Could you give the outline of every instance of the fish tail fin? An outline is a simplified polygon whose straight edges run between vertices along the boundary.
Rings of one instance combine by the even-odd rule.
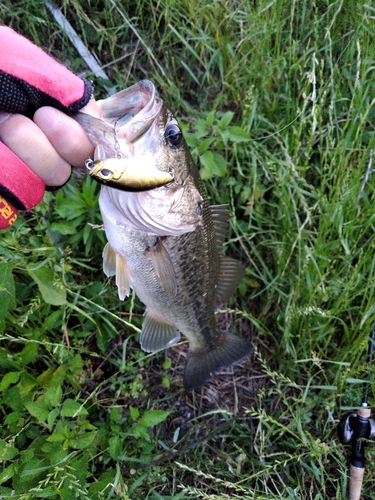
[[[221,332],[222,340],[218,347],[206,351],[198,350],[191,350],[188,355],[183,378],[185,390],[190,390],[197,389],[208,381],[219,369],[227,367],[239,362],[251,354],[254,350],[253,344],[249,341],[234,334],[227,332]]]

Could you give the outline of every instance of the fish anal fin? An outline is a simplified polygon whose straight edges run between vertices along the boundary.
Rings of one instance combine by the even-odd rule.
[[[248,340],[231,333],[221,332],[222,340],[216,348],[204,350],[189,351],[183,378],[185,390],[191,390],[199,388],[203,385],[219,370],[237,363],[252,354],[254,350],[253,344]]]
[[[225,303],[235,291],[237,287],[244,275],[245,271],[245,267],[238,261],[234,259],[225,256],[221,256],[220,262],[220,266],[219,277],[216,290],[216,298],[221,302]]]
[[[209,207],[212,214],[211,215],[214,227],[216,240],[216,244],[219,251],[221,251],[223,245],[225,241],[228,229],[230,212],[229,213],[228,205],[213,205]]]
[[[177,281],[173,264],[169,255],[167,251],[164,246],[160,237],[157,237],[156,241],[154,246],[147,249],[147,252],[151,258],[156,273],[160,280],[164,290],[172,296],[175,296],[177,293]]]
[[[173,325],[167,323],[153,313],[146,311],[146,315],[143,322],[140,340],[141,348],[147,352],[156,352],[167,348],[177,343],[180,339],[180,334]]]

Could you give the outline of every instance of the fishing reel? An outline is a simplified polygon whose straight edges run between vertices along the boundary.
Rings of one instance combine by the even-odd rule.
[[[362,484],[364,476],[366,458],[365,457],[365,444],[364,439],[375,439],[375,419],[371,417],[371,411],[366,401],[364,401],[359,409],[355,412],[344,415],[337,428],[339,440],[344,444],[351,444],[350,470],[349,493],[349,500],[359,500],[361,495]]]
[[[362,405],[362,407],[355,412],[344,415],[339,424],[337,430],[339,439],[342,444],[351,444],[352,446],[351,464],[355,467],[363,467],[365,462],[364,449],[363,451],[364,445],[362,439],[375,439],[375,419],[371,417],[371,409],[366,405]]]
[[[340,421],[337,430],[339,439],[341,443],[351,445],[350,469],[349,484],[349,500],[360,500],[366,460],[365,453],[365,440],[375,439],[375,419],[371,417],[371,410],[368,402],[370,390],[370,384],[369,382],[372,370],[372,364],[375,347],[375,325],[370,333],[368,349],[368,372],[361,407],[355,412],[344,415]]]

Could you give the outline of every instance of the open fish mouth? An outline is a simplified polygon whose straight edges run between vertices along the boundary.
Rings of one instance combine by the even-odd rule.
[[[160,142],[160,129],[159,118],[163,108],[163,100],[157,96],[155,87],[151,81],[144,80],[106,99],[98,101],[102,114],[102,120],[80,112],[73,116],[85,130],[92,143],[96,148],[94,157],[95,161],[119,158],[129,158],[147,152],[153,153],[158,149]]]
[[[101,109],[104,121],[112,125],[117,133],[118,140],[125,139],[128,144],[133,143],[149,130],[152,125],[157,118],[163,106],[163,101],[157,95],[155,87],[151,81],[143,80],[120,92],[108,99],[101,101]]]

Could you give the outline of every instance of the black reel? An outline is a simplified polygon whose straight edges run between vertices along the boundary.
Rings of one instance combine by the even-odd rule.
[[[361,468],[364,467],[365,460],[364,451],[364,443],[363,439],[375,439],[375,419],[371,418],[370,408],[363,406],[356,412],[344,415],[341,419],[337,429],[340,442],[344,444],[351,444],[352,446],[351,460],[350,461],[353,466]]]

